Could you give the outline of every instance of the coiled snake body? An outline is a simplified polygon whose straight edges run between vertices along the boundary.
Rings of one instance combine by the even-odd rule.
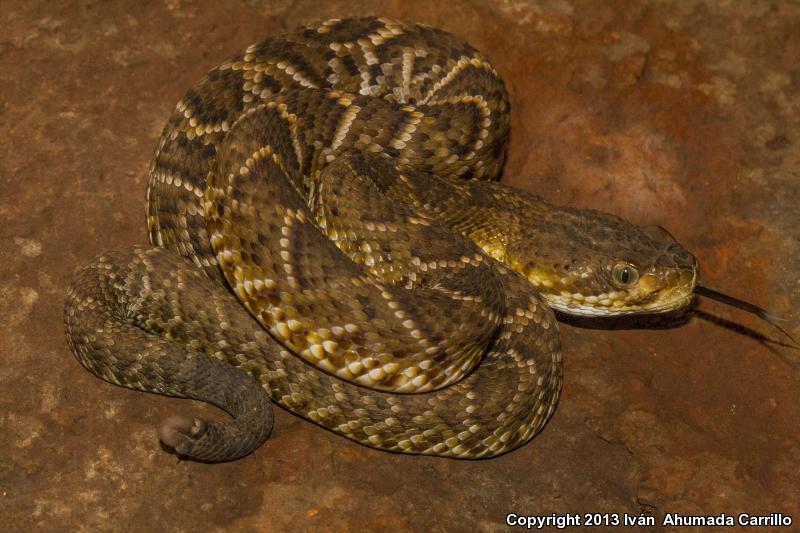
[[[472,458],[497,455],[523,444],[539,431],[552,413],[561,387],[561,358],[556,323],[548,303],[566,312],[589,314],[656,312],[686,305],[696,278],[695,260],[664,233],[637,227],[609,214],[549,206],[537,197],[490,182],[499,174],[506,146],[509,107],[505,88],[491,64],[469,45],[438,29],[380,19],[332,20],[261,42],[216,68],[180,101],[162,136],[152,165],[147,196],[147,219],[152,245],[105,253],[76,275],[66,304],[65,319],[70,345],[82,364],[102,378],[126,387],[213,402],[234,416],[233,422],[210,422],[184,417],[169,418],[159,430],[162,440],[182,454],[202,460],[227,460],[246,454],[268,437],[272,422],[269,399],[299,415],[355,441],[384,450]]]

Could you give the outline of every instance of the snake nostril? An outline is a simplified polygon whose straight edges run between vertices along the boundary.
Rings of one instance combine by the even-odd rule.
[[[694,256],[680,245],[676,243],[674,243],[667,246],[664,251],[664,255],[672,258],[676,265],[683,267],[694,268],[696,265],[696,260]]]
[[[675,243],[670,243],[666,248],[666,252],[670,254],[677,255],[681,255],[679,254],[685,253],[685,251],[679,244]]]
[[[697,266],[697,261],[693,254],[687,251],[683,250],[679,257],[681,264],[689,268],[695,269]]]

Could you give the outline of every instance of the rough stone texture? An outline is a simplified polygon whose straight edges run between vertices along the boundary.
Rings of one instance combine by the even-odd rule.
[[[662,224],[699,256],[706,284],[795,317],[800,303],[800,148],[800,6],[789,2],[673,1],[467,1],[457,2],[361,1],[167,2],[5,2],[0,13],[0,181],[0,314],[2,318],[0,382],[0,529],[144,531],[253,530],[504,530],[505,513],[652,512],[660,520],[664,513],[785,513],[800,524],[800,352],[758,341],[756,332],[777,338],[763,323],[712,302],[701,302],[703,313],[672,329],[563,327],[566,380],[561,405],[543,433],[527,446],[495,460],[468,462],[382,453],[349,442],[280,410],[271,440],[248,459],[215,466],[178,461],[159,448],[153,425],[176,410],[214,414],[207,406],[115,388],[84,372],[66,346],[60,317],[65,289],[74,270],[102,250],[146,241],[143,206],[146,170],[164,120],[184,91],[211,67],[263,36],[317,19],[373,13],[424,22],[456,32],[484,51],[507,81],[512,99],[512,142],[503,180],[561,202],[610,210],[639,222]]]

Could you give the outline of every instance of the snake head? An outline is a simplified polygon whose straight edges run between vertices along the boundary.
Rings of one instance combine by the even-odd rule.
[[[530,280],[553,308],[570,315],[593,316],[608,316],[667,312],[683,308],[692,301],[699,274],[696,258],[681,246],[666,230],[658,226],[638,226],[616,216],[597,211],[561,208],[551,211],[517,244],[509,246],[507,262]]]

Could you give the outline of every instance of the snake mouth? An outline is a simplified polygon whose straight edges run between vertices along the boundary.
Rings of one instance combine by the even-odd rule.
[[[695,298],[694,290],[698,281],[698,269],[692,268],[671,270],[667,272],[644,274],[635,287],[625,290],[613,290],[595,295],[583,295],[579,293],[543,293],[542,295],[551,307],[560,312],[570,315],[590,317],[610,317],[632,315],[669,313],[689,306]]]
[[[618,307],[587,304],[582,302],[572,301],[564,302],[561,297],[545,297],[551,307],[560,312],[571,315],[590,317],[613,317],[634,315],[667,313],[687,307],[694,300],[694,295],[690,293],[689,295],[681,298],[674,298],[666,302],[661,302],[651,305],[623,305]]]

